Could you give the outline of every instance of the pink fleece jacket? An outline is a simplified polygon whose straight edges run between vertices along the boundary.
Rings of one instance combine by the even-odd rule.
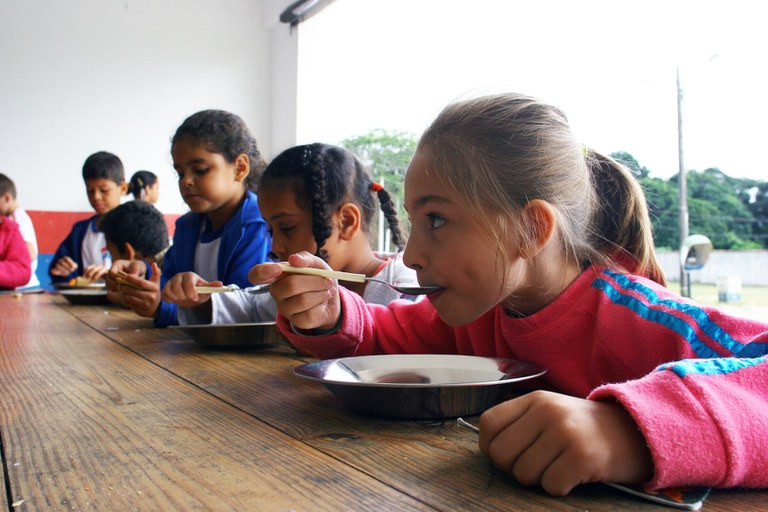
[[[11,219],[7,217],[0,217],[0,288],[10,289],[24,285],[29,281],[31,274],[31,261],[29,251],[22,237],[17,224]]]
[[[548,369],[544,386],[571,395],[620,403],[629,411],[644,434],[655,463],[655,475],[647,487],[655,489],[691,485],[722,487],[768,487],[768,324],[729,316],[715,308],[700,306],[647,279],[594,266],[587,269],[556,301],[530,317],[518,318],[507,315],[501,307],[494,308],[470,324],[454,328],[442,322],[428,300],[419,303],[393,302],[387,307],[369,304],[341,288],[343,319],[338,333],[314,337],[297,335],[283,316],[277,319],[282,331],[297,348],[323,358],[382,353],[447,353],[514,358],[536,363]]]

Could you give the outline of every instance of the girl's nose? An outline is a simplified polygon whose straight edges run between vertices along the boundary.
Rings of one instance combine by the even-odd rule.
[[[411,237],[406,244],[403,254],[403,261],[407,267],[417,271],[423,269],[423,257],[419,256],[419,252],[418,249],[417,244]]]
[[[192,173],[185,172],[180,176],[179,183],[180,186],[186,188],[190,188],[193,184],[193,177]]]

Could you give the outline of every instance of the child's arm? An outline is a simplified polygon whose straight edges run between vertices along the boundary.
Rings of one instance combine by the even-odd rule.
[[[81,235],[84,233],[82,225],[84,222],[87,227],[88,220],[75,223],[66,238],[62,241],[52,259],[49,269],[49,275],[54,283],[61,282],[65,282],[77,276],[80,256],[80,249],[79,245],[82,241]]]
[[[662,365],[654,372],[638,380],[604,386],[594,391],[588,398],[595,400],[618,402],[629,412],[647,440],[655,465],[653,478],[649,485],[652,489],[685,485],[768,488],[768,451],[766,441],[768,429],[768,356],[758,357],[685,360]],[[744,347],[765,353],[768,346],[768,330]]]
[[[637,484],[651,479],[653,467],[651,455],[644,438],[629,414],[620,405],[589,400],[546,391],[536,391],[503,403],[487,411],[480,418],[480,449],[501,469],[509,473],[524,485],[539,485],[552,495],[566,495],[578,484],[593,482],[605,482]]]
[[[183,308],[193,308],[209,301],[212,294],[199,294],[196,290],[196,286],[209,286],[216,287],[223,286],[222,281],[214,281],[210,282],[205,280],[194,272],[183,272],[175,275],[170,279],[166,283],[162,290],[161,299],[170,303],[174,303]]]
[[[68,256],[64,256],[58,259],[54,259],[54,263],[51,267],[49,272],[53,276],[55,276],[67,278],[77,270],[78,264]]]
[[[15,223],[8,220],[2,220],[0,223],[0,287],[7,288],[13,288],[24,285],[29,281],[31,273],[31,263],[26,245]]]
[[[160,287],[161,271],[154,262],[152,265],[152,275],[149,280],[129,274],[124,277],[118,287],[123,303],[141,316],[151,318],[155,317],[161,302],[161,294]]]
[[[280,264],[266,263],[252,268],[248,275],[249,280],[255,284],[272,283],[270,292],[276,303],[278,312],[295,328],[307,331],[327,331],[338,325],[341,314],[341,309],[337,283],[330,278],[283,273]],[[292,266],[331,269],[323,260],[306,252],[289,256],[288,261]]]

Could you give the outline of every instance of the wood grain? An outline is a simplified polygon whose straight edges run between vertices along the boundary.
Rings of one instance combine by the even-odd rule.
[[[430,422],[392,420],[361,415],[348,411],[322,386],[294,377],[293,367],[310,359],[297,356],[287,347],[272,350],[245,352],[205,351],[173,329],[153,330],[150,323],[120,310],[104,314],[95,310],[71,310],[83,321],[156,364],[291,436],[363,471],[367,474],[441,510],[590,510],[594,511],[625,510],[659,510],[658,506],[601,485],[582,486],[563,499],[550,497],[537,488],[525,488],[491,466],[488,460],[479,453],[476,435],[456,425],[454,420]],[[707,501],[706,510],[732,510],[733,503],[729,496],[739,496],[749,511],[752,496],[768,503],[768,492],[739,493],[735,491],[718,491]]]
[[[427,510],[431,508],[374,479],[298,441],[170,373],[103,336],[45,298],[28,296],[17,302],[0,297],[3,314],[0,323],[0,388],[3,392],[0,408],[0,427],[13,501],[25,500],[16,510],[78,509],[117,510]]]

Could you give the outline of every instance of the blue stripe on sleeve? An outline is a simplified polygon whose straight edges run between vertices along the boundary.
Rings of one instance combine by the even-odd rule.
[[[622,294],[610,283],[602,279],[597,279],[593,282],[592,286],[601,290],[615,303],[627,307],[644,319],[657,323],[671,329],[688,342],[691,347],[698,357],[703,358],[716,358],[721,356],[701,341],[692,327],[686,322],[668,312],[660,311],[652,309],[646,304],[634,297]]]
[[[650,304],[659,304],[684,313],[692,318],[702,332],[733,354],[742,357],[756,357],[768,354],[768,343],[754,343],[744,344],[732,338],[731,335],[710,319],[706,312],[697,306],[683,303],[670,299],[663,300],[652,290],[646,286],[631,280],[624,275],[613,272],[609,270],[604,270],[605,275],[613,278],[624,289],[636,291],[646,297]]]
[[[672,371],[682,378],[688,375],[722,375],[731,373],[746,368],[758,365],[768,361],[765,357],[757,358],[724,358],[701,360],[684,360],[668,363],[658,366],[657,371],[667,370]]]

